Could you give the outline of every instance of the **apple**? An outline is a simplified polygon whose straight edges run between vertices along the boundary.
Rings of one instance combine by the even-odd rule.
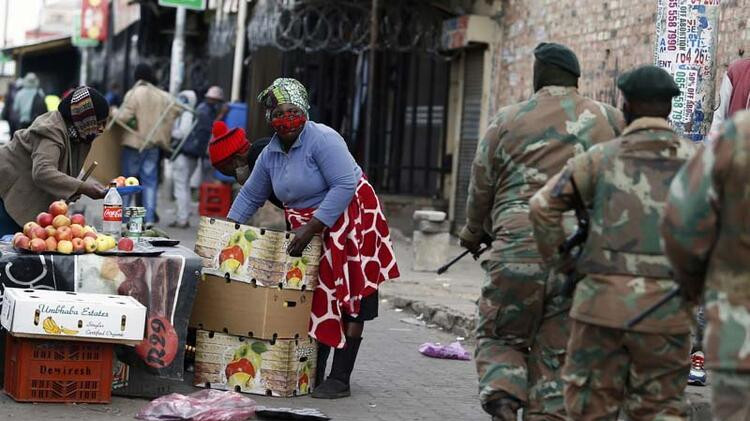
[[[59,200],[52,203],[49,207],[49,213],[54,217],[61,215],[66,215],[68,211],[68,206],[66,202],[62,200]]]
[[[32,239],[37,238],[44,240],[48,237],[48,233],[47,233],[46,229],[39,226],[34,226],[31,230],[30,234]]]
[[[65,240],[63,240],[58,242],[58,246],[57,251],[64,254],[71,254],[73,251],[73,245],[71,241]]]
[[[82,227],[86,225],[86,221],[84,215],[80,214],[74,214],[70,217],[71,223],[72,224],[76,224],[82,226]]]
[[[117,248],[122,251],[132,251],[134,247],[134,243],[132,239],[126,237],[122,237],[119,241],[117,245]]]
[[[47,252],[48,251],[57,251],[58,243],[55,237],[51,236],[46,239]]]
[[[55,228],[59,228],[63,226],[70,226],[70,220],[67,216],[63,215],[57,215],[53,220],[53,225]]]
[[[42,212],[37,216],[36,221],[41,227],[46,227],[52,224],[53,218],[53,217],[50,213],[46,212]]]
[[[137,186],[139,185],[139,181],[137,178],[133,177],[128,177],[125,181],[125,185],[128,186]]]
[[[74,238],[83,238],[83,237],[85,233],[83,227],[83,226],[76,224],[72,224],[70,227],[72,234]]]
[[[30,251],[38,253],[43,252],[47,250],[47,245],[45,241],[45,240],[39,238],[35,238],[31,240],[30,245]]]
[[[31,239],[22,233],[16,233],[13,239],[13,246],[19,249],[29,249]]]
[[[89,253],[96,251],[97,247],[96,243],[95,238],[88,237],[84,237],[83,239],[84,243],[85,251]]]
[[[85,244],[82,238],[74,238],[72,241],[73,251],[76,253],[81,253],[85,252]]]
[[[98,234],[94,232],[89,232],[85,232],[83,239],[84,238],[90,238],[95,240],[98,236]]]
[[[229,259],[234,259],[240,262],[240,263],[244,262],[245,258],[244,253],[241,247],[236,245],[223,249],[220,253],[219,260],[220,264]]]
[[[111,183],[115,183],[117,187],[124,187],[125,185],[126,179],[124,176],[120,176],[111,180]]]
[[[49,237],[56,237],[57,230],[54,226],[50,225],[48,225],[48,226],[44,228],[46,230],[48,238]]]
[[[94,241],[96,242],[97,250],[98,252],[102,252],[110,250],[115,246],[111,245],[110,240],[106,237],[108,236],[100,236]]]
[[[66,226],[63,226],[57,229],[56,238],[58,242],[63,241],[71,241],[73,237],[72,232],[70,228]]]
[[[38,227],[39,225],[35,222],[28,222],[24,225],[23,230],[23,234],[27,236],[27,237],[31,237],[31,232],[34,227]]]

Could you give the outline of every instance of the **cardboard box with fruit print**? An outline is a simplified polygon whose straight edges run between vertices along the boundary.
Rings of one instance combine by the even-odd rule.
[[[294,234],[242,225],[233,225],[221,224],[225,229],[218,242],[220,248],[213,258],[211,264],[206,273],[222,276],[238,281],[290,289],[311,290],[317,285],[318,269],[322,248],[321,239],[316,236],[307,247],[301,257],[291,257],[285,252]]]
[[[195,372],[195,386],[263,395],[283,397],[299,396],[309,394],[314,386],[314,381],[316,366],[317,344],[313,339],[297,340],[277,340],[273,342],[251,339],[202,330],[198,330],[196,341]]]

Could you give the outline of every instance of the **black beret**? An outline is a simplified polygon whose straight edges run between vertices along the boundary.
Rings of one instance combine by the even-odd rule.
[[[540,43],[534,50],[534,57],[541,62],[555,65],[569,72],[575,76],[580,77],[581,73],[579,61],[575,53],[570,49],[563,45],[555,43]]]
[[[663,69],[652,65],[645,65],[622,74],[618,79],[617,84],[618,88],[622,91],[626,98],[631,99],[649,100],[654,99],[670,99],[680,95],[681,91],[670,74]]]

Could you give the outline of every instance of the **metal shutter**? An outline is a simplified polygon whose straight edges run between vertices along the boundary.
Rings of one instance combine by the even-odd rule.
[[[481,104],[483,81],[484,55],[484,48],[466,50],[464,76],[464,82],[463,107],[461,121],[461,133],[460,137],[458,170],[455,194],[455,208],[454,229],[460,229],[466,223],[466,205],[472,165],[480,136],[479,127],[482,103]]]

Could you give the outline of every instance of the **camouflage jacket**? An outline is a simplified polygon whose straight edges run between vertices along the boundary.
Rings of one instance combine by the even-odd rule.
[[[573,191],[571,177],[577,185],[582,201],[590,211],[590,226],[588,238],[576,266],[578,272],[586,275],[576,288],[571,316],[582,321],[612,328],[623,328],[627,321],[654,303],[676,286],[671,277],[671,268],[663,254],[659,234],[659,226],[664,210],[670,182],[681,166],[696,151],[693,142],[679,138],[670,128],[666,120],[659,118],[640,118],[627,127],[621,137],[596,146],[571,160],[563,171],[552,179],[531,200],[531,217],[540,251],[546,261],[554,266],[564,260],[556,251],[565,238],[561,223],[562,213],[573,207]],[[635,331],[660,333],[684,333],[689,331],[689,317],[681,298],[671,301],[636,327]]]
[[[750,112],[744,110],[726,123],[715,142],[698,152],[678,174],[672,184],[662,230],[666,254],[672,263],[677,282],[688,288],[705,287],[703,296],[707,326],[704,341],[707,366],[715,369],[750,370],[750,237],[750,118]]]
[[[535,93],[529,100],[500,109],[478,147],[472,169],[467,206],[467,220],[461,238],[478,240],[486,230],[494,239],[490,259],[507,262],[540,262],[541,258],[537,250],[528,218],[528,202],[532,195],[563,167],[568,159],[588,149],[594,144],[608,140],[618,135],[624,126],[622,114],[613,107],[583,97],[572,87],[547,86]]]

